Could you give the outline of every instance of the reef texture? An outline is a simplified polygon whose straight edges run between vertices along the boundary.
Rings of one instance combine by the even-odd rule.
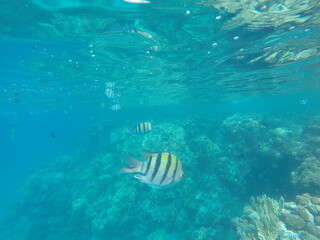
[[[320,225],[319,221],[320,211],[320,198],[311,196],[308,194],[296,195],[295,202],[284,202],[283,198],[280,198],[279,202],[276,201],[263,195],[261,197],[251,198],[251,204],[245,207],[242,217],[234,218],[233,222],[240,240],[287,240],[292,239],[301,240],[315,240],[320,238]]]
[[[185,130],[179,125],[167,123],[161,123],[149,134],[142,136],[129,135],[121,128],[108,131],[110,125],[106,123],[106,129],[100,126],[94,132],[96,139],[92,146],[79,151],[77,155],[72,157],[62,157],[54,161],[48,166],[35,172],[29,179],[20,198],[11,221],[5,223],[6,229],[14,229],[10,234],[10,239],[40,240],[47,239],[74,239],[81,240],[96,239],[182,239],[187,237],[191,239],[212,239],[228,229],[222,225],[236,212],[237,198],[231,195],[228,189],[224,188],[215,175],[204,174],[199,170],[187,143]],[[127,163],[121,159],[121,152],[127,152],[141,159],[141,151],[160,151],[172,151],[180,158],[188,174],[182,182],[168,189],[154,189],[136,180],[130,175],[120,175],[116,172]],[[94,146],[100,150],[102,146],[98,146],[101,141],[106,149],[98,154],[93,153]],[[116,149],[108,153],[111,146]]]
[[[312,188],[319,189],[320,185],[320,125],[320,116],[316,116],[308,123],[304,129],[303,137],[303,141],[306,146],[301,156],[302,162],[300,166],[298,167],[296,171],[292,172],[292,181],[297,184],[301,186]]]
[[[320,159],[319,154],[319,116],[313,117],[301,115],[301,119],[292,119],[286,115],[276,117],[252,113],[228,115],[208,115],[204,117],[190,116],[179,119],[160,118],[153,122],[155,126],[150,133],[140,136],[128,134],[126,130],[131,128],[127,120],[123,121],[106,122],[93,128],[86,144],[73,156],[60,157],[47,166],[37,170],[30,176],[12,215],[2,223],[1,239],[15,240],[40,240],[63,239],[91,240],[110,239],[176,239],[205,240],[216,239],[234,239],[231,232],[231,219],[239,215],[243,204],[249,196],[258,196],[264,193],[276,197],[285,196],[292,199],[298,192],[307,192],[313,196],[319,196]],[[252,198],[250,206],[246,207],[243,217],[234,220],[240,239],[294,239],[298,236],[302,239],[315,239],[319,237],[320,199],[306,195],[297,196],[295,203],[285,202],[279,203],[265,196]],[[186,179],[170,188],[162,189],[154,189],[134,179],[132,175],[120,175],[116,172],[127,164],[120,158],[123,151],[141,160],[141,152],[170,151],[182,161]]]

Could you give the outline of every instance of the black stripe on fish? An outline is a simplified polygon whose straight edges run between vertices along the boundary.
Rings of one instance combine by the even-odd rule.
[[[150,168],[152,157],[152,156],[151,154],[147,163],[147,168],[145,173],[144,173],[146,176]]]
[[[176,157],[176,162],[174,172],[172,177],[171,182],[174,181],[178,167],[178,161],[179,161]]]
[[[142,123],[143,131],[143,133],[146,133],[145,123]]]
[[[169,152],[169,154],[165,170],[164,174],[160,182],[160,186],[166,178],[168,174],[171,164],[171,155]]]
[[[158,153],[156,161],[155,166],[151,179],[151,181],[153,181],[159,169],[161,162],[162,157],[162,153]]]

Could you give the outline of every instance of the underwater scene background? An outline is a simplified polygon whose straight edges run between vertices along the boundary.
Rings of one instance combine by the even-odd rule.
[[[189,240],[234,239],[249,240],[320,239],[320,57],[320,2],[315,0],[284,0],[278,1],[256,0],[221,1],[161,0],[20,0],[10,1],[0,0],[0,74],[0,222],[0,240],[100,240],[104,239]],[[132,174],[119,174],[119,169],[127,166],[123,155],[127,154],[142,161],[142,153],[154,153],[168,152],[180,159],[184,173],[183,180],[171,186],[155,188],[135,179]],[[134,133],[133,128],[142,122],[151,122],[154,127],[150,132]]]

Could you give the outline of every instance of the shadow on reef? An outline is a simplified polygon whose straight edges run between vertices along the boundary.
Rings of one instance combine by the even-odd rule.
[[[232,232],[232,219],[241,215],[241,208],[250,196],[265,194],[275,199],[283,198],[290,201],[298,194],[307,192],[315,197],[319,196],[320,177],[319,146],[320,139],[319,116],[307,117],[312,120],[296,119],[290,120],[285,116],[264,116],[254,113],[223,116],[190,116],[183,119],[158,119],[152,123],[156,126],[150,133],[140,136],[129,135],[126,131],[130,122],[109,122],[93,128],[87,143],[73,156],[60,157],[47,166],[37,170],[29,178],[11,216],[2,224],[1,239],[13,240],[24,239],[28,240],[75,239],[79,240],[124,239],[176,239],[198,240],[223,239],[238,239]],[[163,189],[150,188],[129,175],[117,175],[117,170],[124,166],[120,156],[124,151],[141,160],[141,152],[157,152],[168,151],[179,157],[184,167],[185,179],[171,188]],[[265,201],[258,198],[253,202],[257,206]],[[258,222],[254,222],[251,231],[256,231]],[[239,240],[242,236],[239,230],[240,225],[236,225]],[[259,207],[252,209],[260,214]],[[259,239],[256,235],[252,235],[252,239]],[[311,227],[315,230],[319,223]]]
[[[268,193],[273,196],[273,195],[278,196],[280,195],[285,196],[291,196],[298,191],[297,190],[290,180],[291,178],[291,172],[295,170],[300,164],[294,159],[289,158],[287,159],[283,159],[275,164],[269,159],[263,161],[259,164],[255,164],[252,168],[250,173],[246,177],[245,190],[246,188],[246,194],[250,196],[255,196],[259,195],[263,193]]]

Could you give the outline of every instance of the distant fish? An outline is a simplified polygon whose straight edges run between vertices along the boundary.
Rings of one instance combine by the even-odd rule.
[[[56,136],[54,132],[50,132],[52,133],[50,134],[52,138],[55,138]]]
[[[19,98],[15,97],[13,97],[9,99],[11,100],[9,101],[16,103],[20,101]]]
[[[16,129],[14,126],[11,130],[11,138],[15,144],[18,144],[16,137]]]
[[[298,102],[303,105],[309,104],[307,103],[310,102],[306,99],[302,99]]]
[[[132,131],[128,131],[130,132],[137,135],[142,135],[147,133],[151,131],[154,127],[152,123],[148,122],[142,122],[140,123],[133,128]]]
[[[119,111],[121,108],[120,104],[118,103],[114,105],[109,108],[114,111]]]
[[[159,188],[172,185],[180,181],[184,176],[184,174],[181,161],[174,155],[168,152],[162,152],[158,153],[143,153],[144,160],[143,162],[129,156],[127,156],[130,168],[124,168],[120,170],[120,172],[131,173],[139,173],[134,175],[135,178],[148,185],[152,187]]]
[[[105,86],[108,88],[113,88],[115,86],[115,82],[106,82]]]
[[[106,96],[114,102],[118,102],[118,97],[112,89],[109,88],[108,87],[105,91]]]

